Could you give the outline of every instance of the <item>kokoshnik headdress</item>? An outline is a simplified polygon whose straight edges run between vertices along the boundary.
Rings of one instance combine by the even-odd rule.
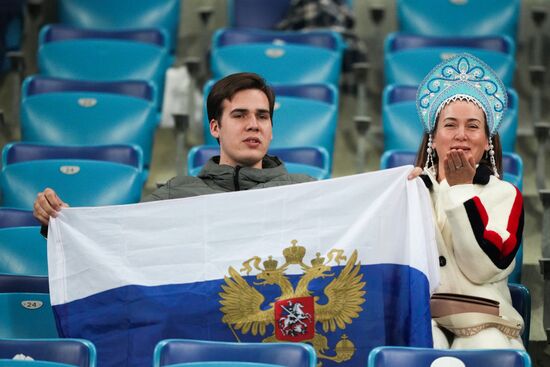
[[[473,102],[483,110],[489,130],[489,155],[494,173],[498,178],[494,156],[492,139],[500,126],[504,112],[507,106],[507,96],[506,89],[500,79],[492,69],[482,61],[472,55],[464,53],[444,61],[438,65],[428,74],[420,85],[417,92],[417,107],[425,132],[429,134],[427,153],[428,153],[425,169],[429,168],[429,163],[433,164],[432,134],[435,128],[438,116],[442,109],[452,101],[461,100]]]

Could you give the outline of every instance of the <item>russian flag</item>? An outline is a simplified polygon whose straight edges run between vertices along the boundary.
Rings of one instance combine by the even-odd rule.
[[[438,282],[437,250],[429,195],[421,180],[407,181],[411,166],[322,181],[264,189],[120,206],[66,208],[51,223],[48,238],[48,258],[51,299],[60,334],[65,337],[86,338],[97,347],[99,366],[151,366],[154,347],[161,339],[180,338],[250,342],[302,341],[313,345],[323,366],[365,366],[370,349],[383,345],[401,345],[428,347],[432,345],[429,299]]]

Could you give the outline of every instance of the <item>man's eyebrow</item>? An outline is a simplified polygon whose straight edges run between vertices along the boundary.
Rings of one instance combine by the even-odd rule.
[[[241,113],[246,112],[250,111],[249,110],[245,108],[236,108],[230,111],[232,113],[237,112]]]
[[[232,110],[231,109],[231,113],[237,112],[238,113],[246,113],[250,112],[250,110],[246,108],[236,108]],[[258,109],[254,112],[257,113],[269,113],[269,110],[267,109]]]

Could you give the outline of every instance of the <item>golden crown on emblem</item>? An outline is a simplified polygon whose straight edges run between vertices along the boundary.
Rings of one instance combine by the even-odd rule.
[[[271,271],[276,270],[278,265],[278,261],[273,259],[272,260],[272,256],[269,256],[268,260],[265,260],[263,263],[264,269],[267,271]]]
[[[283,250],[283,254],[288,265],[289,264],[301,264],[303,259],[305,255],[306,250],[305,247],[301,246],[297,246],[297,240],[291,240],[292,246],[288,247]]]

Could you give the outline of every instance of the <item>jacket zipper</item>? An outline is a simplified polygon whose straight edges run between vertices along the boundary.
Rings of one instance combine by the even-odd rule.
[[[237,165],[235,168],[235,170],[233,178],[235,191],[240,191],[239,178],[238,179],[239,172],[241,168],[241,167]]]

